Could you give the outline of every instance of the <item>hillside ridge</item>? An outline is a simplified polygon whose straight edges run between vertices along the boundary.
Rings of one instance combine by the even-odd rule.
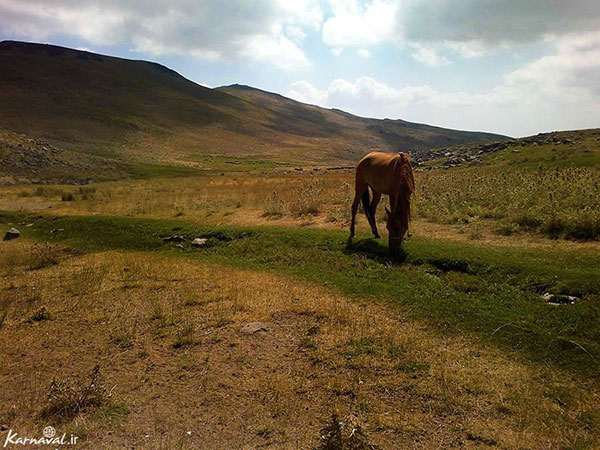
[[[1,41],[0,47],[0,128],[44,141],[76,154],[112,159],[121,163],[141,162],[146,163],[193,165],[206,156],[249,157],[286,162],[309,162],[317,164],[345,164],[353,162],[370,150],[420,152],[430,148],[506,139],[508,137],[487,133],[460,131],[397,120],[363,118],[340,110],[317,107],[244,85],[234,85],[212,89],[197,84],[164,65],[150,61],[132,60],[47,44]]]

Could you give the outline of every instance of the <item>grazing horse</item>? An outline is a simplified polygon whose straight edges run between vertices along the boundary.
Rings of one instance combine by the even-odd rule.
[[[383,193],[389,195],[391,211],[386,207],[387,221],[386,226],[388,230],[390,253],[394,256],[399,255],[404,237],[408,229],[410,217],[410,197],[415,188],[412,168],[407,155],[403,153],[394,153],[372,152],[363,157],[359,162],[356,168],[355,189],[355,195],[352,207],[352,216],[350,232],[350,239],[355,236],[355,219],[361,199],[365,213],[375,237],[379,239],[375,215],[377,206]],[[371,201],[369,193],[369,186],[374,193]]]

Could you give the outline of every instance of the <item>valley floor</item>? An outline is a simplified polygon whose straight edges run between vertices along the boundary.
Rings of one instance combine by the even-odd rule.
[[[125,251],[75,252],[59,246],[43,249],[38,242],[20,239],[1,244],[2,297],[11,300],[0,334],[2,352],[0,406],[0,423],[24,436],[39,435],[44,425],[52,424],[60,432],[80,436],[81,448],[312,448],[322,443],[322,431],[336,414],[346,434],[360,426],[364,441],[384,448],[485,447],[518,448],[582,448],[598,446],[598,383],[552,367],[529,362],[516,352],[507,352],[467,333],[433,328],[426,322],[410,318],[403,309],[377,302],[351,300],[333,290],[289,276],[240,269],[164,254]],[[52,390],[53,378],[75,390],[86,386],[97,364],[105,386],[96,403],[84,404],[81,411],[49,412],[50,405],[68,407],[66,387]],[[248,322],[263,321],[268,330],[246,335],[240,331]]]
[[[354,242],[347,242],[348,207],[352,196],[352,174],[348,171],[307,174],[278,171],[267,173],[216,173],[97,183],[85,186],[29,185],[0,187],[0,231],[15,225],[23,236],[0,244],[0,347],[0,439],[11,430],[37,438],[47,424],[80,438],[80,448],[334,448],[337,437],[355,448],[489,448],[573,449],[600,448],[600,420],[600,242],[549,239],[542,231],[517,223],[532,203],[543,213],[553,207],[533,191],[523,195],[517,210],[499,210],[485,203],[486,193],[502,183],[489,184],[472,203],[459,199],[447,210],[443,198],[419,197],[403,264],[388,258],[385,239],[371,240],[363,215],[359,217],[359,233]],[[567,202],[565,225],[578,227],[577,203],[587,195],[584,188]],[[260,321],[265,330],[244,334],[245,325]],[[207,245],[196,249],[189,246],[193,237],[205,237]],[[452,172],[465,187],[470,176]],[[580,175],[593,184],[596,174],[583,171]],[[435,190],[436,179],[419,178]],[[596,228],[595,217],[584,223]]]

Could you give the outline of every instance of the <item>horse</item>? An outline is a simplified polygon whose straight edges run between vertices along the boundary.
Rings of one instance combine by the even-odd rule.
[[[375,212],[382,195],[387,194],[390,200],[391,211],[386,207],[388,238],[389,249],[392,256],[398,256],[401,250],[404,237],[408,230],[411,212],[410,197],[415,189],[413,171],[408,156],[403,153],[371,152],[362,158],[356,166],[355,187],[355,196],[352,205],[352,215],[350,231],[350,240],[355,236],[355,219],[361,199],[364,211],[375,238],[380,238],[377,228]],[[373,196],[370,200],[369,186],[373,192]]]

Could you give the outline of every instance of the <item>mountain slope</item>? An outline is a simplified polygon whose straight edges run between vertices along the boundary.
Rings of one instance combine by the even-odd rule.
[[[342,112],[303,104],[277,95],[241,86],[211,89],[195,84],[170,69],[155,63],[122,59],[49,45],[4,41],[0,45],[0,127],[58,145],[65,150],[126,161],[193,164],[203,155],[247,156],[295,161],[332,162],[352,162],[371,148],[391,151],[410,150],[504,138],[497,135],[449,130],[401,121],[365,119]]]
[[[303,125],[302,133],[318,133],[337,132],[342,135],[346,133],[355,133],[368,139],[365,145],[371,144],[383,149],[393,151],[406,150],[415,150],[421,148],[433,148],[442,146],[507,139],[506,136],[490,133],[453,130],[400,120],[363,118],[337,109],[327,109],[299,102],[274,93],[264,91],[244,85],[236,84],[215,88],[220,91],[228,93],[274,111],[287,122],[300,121],[294,124],[294,130]]]

